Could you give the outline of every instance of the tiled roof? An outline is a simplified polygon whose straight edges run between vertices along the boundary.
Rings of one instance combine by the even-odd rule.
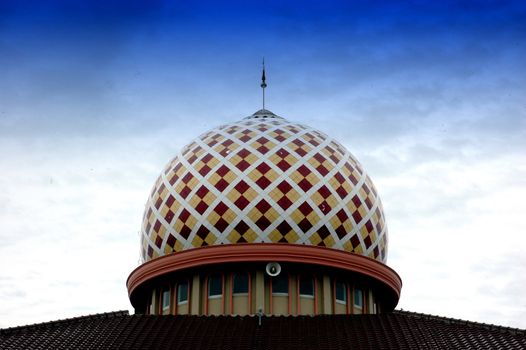
[[[286,317],[282,316],[263,316],[259,327],[257,316],[164,316],[130,315],[125,311],[121,311],[0,330],[0,349],[69,349],[126,348],[213,349],[420,349],[526,349],[526,330],[516,329],[402,311],[377,315],[331,315]]]

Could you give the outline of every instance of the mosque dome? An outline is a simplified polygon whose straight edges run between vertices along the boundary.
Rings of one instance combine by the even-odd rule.
[[[305,125],[291,122],[263,109],[237,122],[220,126],[202,135],[187,145],[169,162],[156,181],[146,204],[141,233],[141,253],[144,262],[163,256],[205,246],[254,243],[277,243],[318,246],[354,253],[385,263],[387,256],[387,229],[381,201],[371,180],[355,157],[338,142],[319,131]]]

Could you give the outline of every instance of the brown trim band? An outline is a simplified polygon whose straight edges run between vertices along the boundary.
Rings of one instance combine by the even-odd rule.
[[[376,260],[360,255],[339,250],[323,247],[293,244],[273,243],[256,243],[254,244],[237,244],[210,246],[191,249],[161,257],[147,262],[134,269],[127,279],[127,285],[129,297],[142,284],[156,277],[172,272],[205,265],[241,262],[269,262],[273,261],[312,264],[342,269],[359,273],[369,276],[381,282],[394,292],[398,301],[402,286],[402,281],[398,274],[386,265]]]

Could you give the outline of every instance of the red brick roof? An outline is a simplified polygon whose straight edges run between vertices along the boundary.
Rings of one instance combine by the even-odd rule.
[[[127,311],[120,311],[0,330],[0,349],[69,349],[126,348],[215,349],[426,349],[526,349],[526,330],[516,329],[402,311],[376,315],[331,315],[286,317],[282,316],[264,316],[260,327],[256,316],[163,316],[129,315]]]

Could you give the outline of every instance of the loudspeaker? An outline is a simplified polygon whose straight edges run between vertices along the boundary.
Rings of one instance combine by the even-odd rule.
[[[271,262],[266,265],[266,272],[269,276],[274,277],[280,274],[281,270],[281,266],[279,263],[275,262]]]

